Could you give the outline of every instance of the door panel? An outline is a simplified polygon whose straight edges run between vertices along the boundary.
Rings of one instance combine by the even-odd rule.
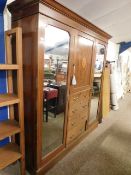
[[[84,86],[88,86],[90,85],[91,69],[92,62],[93,48],[93,41],[80,35],[79,35],[77,39],[77,43],[76,52],[74,63],[76,71],[75,70],[76,81],[77,83],[75,87],[74,85],[75,92],[77,88],[80,88]],[[78,90],[79,92],[79,89]]]

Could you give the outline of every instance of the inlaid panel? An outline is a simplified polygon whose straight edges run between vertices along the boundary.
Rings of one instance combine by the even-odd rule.
[[[93,53],[93,41],[89,39],[79,35],[77,39],[77,43],[76,52],[74,63],[76,71],[75,70],[76,82],[77,82],[75,87],[74,85],[74,89],[80,88],[85,86],[89,86],[90,84],[91,69]]]

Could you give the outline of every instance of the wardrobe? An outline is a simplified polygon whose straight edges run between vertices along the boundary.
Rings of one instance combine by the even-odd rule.
[[[24,102],[25,124],[25,137],[26,159],[26,166],[28,171],[33,175],[38,175],[42,174],[70,150],[75,145],[81,141],[85,137],[94,129],[97,127],[99,122],[102,121],[102,90],[103,72],[105,64],[107,44],[111,36],[70,10],[53,0],[17,0],[8,5],[8,8],[12,15],[12,27],[21,27],[23,32],[23,66],[24,88]]]

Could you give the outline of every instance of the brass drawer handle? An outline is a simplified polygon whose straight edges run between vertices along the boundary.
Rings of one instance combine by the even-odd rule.
[[[74,113],[78,110],[72,110],[72,113]]]
[[[82,120],[86,118],[88,117],[84,116],[81,118]]]
[[[78,97],[74,97],[73,100],[78,100],[80,98]]]
[[[70,139],[73,139],[74,136],[72,136],[74,135],[70,136]]]
[[[72,126],[74,126],[74,123],[71,123]]]
[[[83,105],[85,106],[81,106],[84,108],[85,108],[89,105]]]

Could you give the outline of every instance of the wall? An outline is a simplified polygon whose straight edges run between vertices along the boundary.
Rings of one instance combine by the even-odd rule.
[[[110,41],[109,40],[108,45],[107,56],[107,60],[110,61],[116,61],[118,58],[119,49],[119,45],[114,43]]]
[[[3,18],[3,9],[6,2],[6,0],[0,0],[0,46],[1,50],[0,55],[0,63],[3,64],[5,63],[5,55],[4,38],[4,30],[10,29],[11,27],[11,16],[7,10],[7,7],[5,7],[4,14],[4,21]],[[6,73],[5,71],[1,71],[0,74],[0,93],[5,93],[7,92],[6,81]],[[7,107],[2,107],[4,108],[0,108],[0,121],[6,120],[8,117],[8,112]],[[0,142],[0,147],[7,143],[8,143],[9,139],[8,138],[1,141]],[[8,0],[7,3],[7,4],[13,1],[14,0]]]
[[[119,55],[119,46],[120,48],[119,44],[112,43],[110,40],[108,44],[107,59],[109,61],[115,61],[116,73],[116,79],[117,95],[117,99],[123,98],[126,92],[130,90],[131,84],[131,77],[130,79],[131,75],[129,78],[130,71],[131,72],[130,68],[131,66],[131,53],[130,49],[126,50],[126,51]],[[129,72],[128,69],[128,67],[129,68]],[[126,66],[129,65],[130,65],[130,66]],[[128,71],[128,74],[127,72]]]
[[[1,48],[0,55],[0,63],[3,64],[5,63],[5,51],[4,36],[4,25],[3,12],[6,2],[6,0],[0,0],[0,50]],[[6,85],[6,72],[4,71],[0,71],[0,94],[3,94],[7,92]],[[8,114],[7,107],[3,107],[1,108],[0,109],[0,121],[6,120],[8,118]],[[2,141],[0,141],[0,147],[5,144],[8,143],[8,139],[9,138],[5,139]]]
[[[121,54],[120,54],[119,58],[119,62],[117,63],[119,63],[119,67],[121,75],[121,83],[123,91],[123,98],[126,93],[131,91],[131,52],[129,48],[128,50],[127,50]]]
[[[6,6],[4,12],[4,29],[5,31],[9,29],[11,29],[11,15],[7,9],[7,6]],[[6,5],[8,5],[10,3],[14,1],[15,0],[7,0],[7,1]]]

